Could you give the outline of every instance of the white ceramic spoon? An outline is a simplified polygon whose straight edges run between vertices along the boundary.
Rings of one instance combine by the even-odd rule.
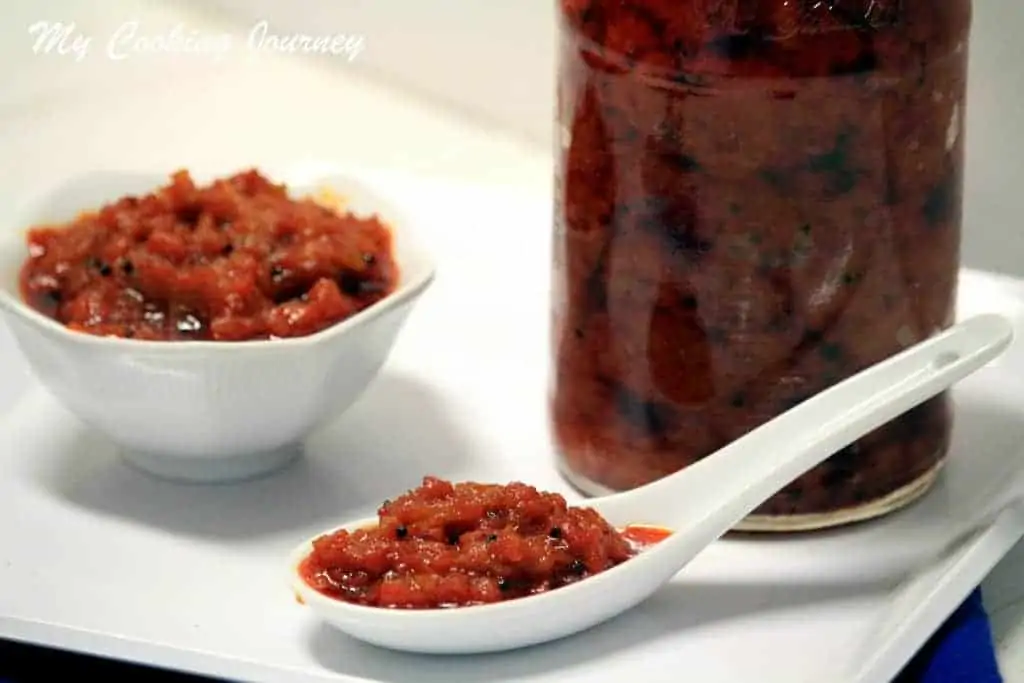
[[[332,599],[312,589],[302,580],[297,567],[310,551],[312,539],[296,549],[289,559],[289,577],[294,590],[318,617],[355,638],[390,649],[424,653],[461,654],[503,651],[553,640],[585,630],[635,606],[656,591],[705,548],[788,483],[860,437],[961,380],[998,356],[1012,342],[1013,328],[1004,317],[989,314],[972,318],[820,393],[685,470],[635,490],[586,502],[614,525],[651,524],[674,530],[671,536],[615,568],[549,592],[490,605],[428,610],[407,610],[359,606]],[[343,525],[350,530],[375,525],[377,519],[365,519]]]

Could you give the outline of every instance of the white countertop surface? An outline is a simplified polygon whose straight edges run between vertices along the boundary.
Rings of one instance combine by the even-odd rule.
[[[213,18],[143,0],[45,0],[7,5],[0,35],[0,201],[8,201],[78,169],[147,166],[157,170],[179,167],[258,164],[302,156],[335,158],[356,164],[416,170],[479,183],[513,186],[532,193],[549,191],[551,157],[541,148],[459,112],[373,80],[357,59],[350,64],[293,55],[256,55],[243,44],[251,24],[218,25]],[[984,586],[1007,682],[1024,683],[1024,544],[999,565]],[[104,54],[106,42],[125,21],[140,21],[140,35],[164,35],[175,23],[204,36],[231,31],[238,45],[220,58],[179,52],[156,54],[133,53],[116,62]],[[79,62],[72,55],[34,54],[28,26],[40,20],[74,22],[81,33],[93,36],[89,54]],[[982,166],[982,173],[1000,173],[991,186],[1006,190],[998,197],[978,196],[971,216],[1005,216],[1020,203],[1020,189],[1007,188],[1006,173],[1020,177],[1021,154],[1013,152],[1007,161]],[[978,257],[976,266],[988,261],[1005,270],[1006,259]],[[1009,57],[1021,47],[989,46]],[[1007,241],[1020,242],[1022,232],[1014,225]],[[988,139],[983,146],[988,155],[999,151]],[[1021,111],[1020,99],[1009,103],[1010,113]],[[373,35],[365,35],[367,50],[373,50]],[[523,228],[547,231],[547,224]],[[1002,104],[1005,94],[990,94]]]

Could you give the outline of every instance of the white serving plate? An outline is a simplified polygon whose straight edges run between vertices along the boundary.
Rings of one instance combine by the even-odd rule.
[[[991,518],[991,502],[1024,490],[1019,458],[1024,432],[1024,341],[1017,341],[1002,359],[957,387],[958,415],[953,455],[939,486],[919,504],[876,523],[833,532],[782,539],[729,539],[715,544],[655,598],[622,617],[575,638],[519,652],[470,658],[436,658],[396,654],[357,643],[316,622],[288,591],[282,561],[298,540],[342,520],[372,514],[378,501],[417,484],[423,474],[502,481],[514,478],[571,494],[554,469],[545,431],[550,198],[366,171],[359,176],[416,212],[438,261],[438,279],[411,317],[379,379],[344,417],[309,439],[306,458],[272,477],[230,486],[177,485],[153,479],[120,463],[110,445],[77,422],[30,379],[5,329],[0,335],[0,637],[242,681],[333,681],[381,683],[586,683],[695,680],[701,683],[866,683],[889,679],[1024,532],[1019,509]],[[961,315],[997,310],[1024,321],[1024,282],[967,271],[961,289]]]

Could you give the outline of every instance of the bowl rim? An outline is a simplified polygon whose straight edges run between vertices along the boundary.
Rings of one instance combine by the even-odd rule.
[[[290,193],[308,196],[325,189],[335,190],[344,198],[346,187],[381,205],[374,210],[391,234],[399,273],[399,281],[395,290],[370,306],[341,321],[309,335],[295,337],[238,341],[220,341],[208,340],[186,341],[145,340],[111,336],[101,336],[70,330],[66,326],[33,308],[5,286],[0,286],[0,310],[19,318],[38,330],[72,344],[128,351],[167,354],[256,352],[279,351],[320,345],[418,298],[436,278],[436,263],[398,202],[372,182],[364,182],[353,172],[341,167],[314,165],[312,171],[271,165],[248,164],[233,170],[214,172],[192,172],[194,178],[206,181],[253,167],[275,182],[285,183]],[[20,268],[28,254],[24,241],[25,234],[35,223],[0,231],[0,252],[19,251],[14,279],[20,280]],[[165,183],[174,169],[163,172],[139,169],[102,169],[99,174],[151,179]],[[51,187],[14,212],[16,219],[54,192],[55,188]],[[93,174],[86,172],[71,176],[63,182],[70,184]],[[405,274],[410,270],[414,271],[411,279]],[[6,278],[13,274],[6,272],[0,275]],[[99,207],[82,207],[86,210]],[[102,201],[114,201],[115,197]]]

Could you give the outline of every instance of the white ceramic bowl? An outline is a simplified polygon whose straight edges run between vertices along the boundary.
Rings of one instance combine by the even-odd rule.
[[[167,175],[137,172],[101,172],[75,178],[14,214],[15,224],[0,227],[0,304],[20,348],[38,379],[65,407],[117,444],[127,461],[160,477],[187,481],[220,482],[254,477],[281,467],[301,452],[301,440],[320,424],[340,414],[358,398],[383,365],[413,305],[434,279],[432,259],[415,237],[411,221],[391,203],[348,176],[265,171],[270,178],[287,183],[293,197],[329,188],[344,197],[348,208],[359,214],[377,213],[392,229],[401,282],[394,293],[362,312],[317,334],[295,339],[242,342],[160,342],[101,337],[71,331],[22,302],[19,291],[19,271],[27,255],[24,233],[33,224],[71,220],[82,210],[94,208],[123,195],[147,192],[167,182]]]

